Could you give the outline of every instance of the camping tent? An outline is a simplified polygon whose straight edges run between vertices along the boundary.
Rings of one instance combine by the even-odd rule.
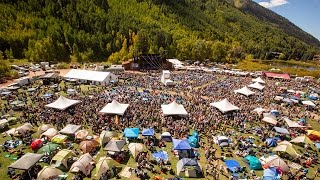
[[[87,140],[80,142],[79,147],[82,151],[84,153],[88,153],[90,152],[95,148],[99,146],[99,142],[98,142],[94,140]]]
[[[40,135],[44,132],[48,130],[49,128],[53,128],[53,126],[49,124],[42,124],[38,129],[37,133]]]
[[[101,175],[105,173],[106,173],[109,169],[112,176],[112,177],[116,174],[113,174],[113,170],[112,172],[113,167],[117,166],[120,164],[112,159],[113,158],[107,157],[101,157],[96,165],[96,172],[95,177],[98,179],[100,179]]]
[[[164,132],[162,133],[160,138],[162,138],[160,139],[167,142],[171,142],[172,140],[171,134],[168,132]]]
[[[268,147],[276,147],[277,145],[277,141],[278,143],[279,138],[275,137],[271,138],[267,138],[266,141],[265,141]]]
[[[266,169],[263,171],[263,175],[262,180],[273,180],[280,179],[278,176],[279,174],[276,168],[274,167],[269,167],[271,168]]]
[[[95,71],[84,70],[76,69],[72,69],[63,77],[70,79],[78,79],[84,82],[90,81],[97,85],[99,84],[104,85],[106,85],[110,83],[111,81],[116,82],[118,81],[118,77],[115,75],[109,72]]]
[[[134,158],[135,159],[139,153],[143,151],[144,147],[144,145],[140,143],[130,143],[128,146],[128,148],[133,156]]]
[[[191,147],[188,140],[172,139],[173,143],[174,150],[190,150],[191,148]]]
[[[81,155],[80,158],[78,160],[73,163],[70,169],[70,172],[82,172],[85,176],[89,175],[91,171],[94,167],[94,160],[90,154],[88,153]]]
[[[225,136],[218,136],[217,139],[217,144],[222,147],[230,145],[229,144],[229,138]]]
[[[62,96],[60,96],[57,100],[49,104],[48,104],[44,106],[60,110],[64,110],[73,105],[80,103],[80,101],[78,100],[73,100],[66,98]]]
[[[197,174],[200,174],[202,171],[200,164],[196,161],[198,160],[187,158],[182,158],[182,159],[178,161],[177,166],[177,175],[179,176],[183,176],[181,173],[183,169],[185,170],[184,173],[185,173],[184,176],[189,178],[193,177],[197,177]]]
[[[83,129],[81,130],[80,130],[76,132],[75,133],[75,138],[78,139],[83,140],[87,138],[85,137],[87,137],[89,133],[88,130]]]
[[[296,158],[298,154],[297,153],[292,146],[288,145],[279,145],[272,150],[272,151],[277,152],[285,152],[289,154],[290,155],[295,158],[295,156]]]
[[[24,155],[19,159],[10,165],[9,168],[24,170],[28,170],[38,162],[43,156],[43,154],[26,153],[25,155]]]
[[[263,160],[260,158],[261,163],[265,166],[263,167],[278,167],[283,171],[287,172],[289,171],[289,167],[288,166],[280,157],[276,155],[273,155]]]
[[[44,132],[42,133],[40,137],[43,137],[44,136],[48,138],[49,139],[53,138],[54,136],[58,134],[58,130],[57,130],[54,128],[50,128],[48,129]]]
[[[255,79],[252,79],[252,82],[256,82],[260,83],[265,84],[265,81],[260,77],[259,77]]]
[[[296,122],[292,121],[288,118],[287,117],[283,117],[284,120],[290,128],[301,128],[306,126],[303,126],[299,124]]]
[[[42,180],[55,179],[53,178],[60,176],[58,175],[63,175],[64,173],[60,170],[54,167],[52,167],[44,166],[43,168],[38,174],[37,180]]]
[[[245,160],[246,161],[247,161],[250,167],[250,169],[254,170],[258,170],[262,169],[262,167],[261,163],[258,158],[257,158],[254,156],[249,155],[244,158]]]
[[[315,130],[307,130],[307,134],[310,140],[311,140],[315,141],[320,140],[320,132]]]
[[[153,128],[146,128],[148,129],[143,129],[142,134],[142,136],[153,136],[155,132]]]
[[[218,102],[210,103],[210,105],[215,107],[221,111],[221,112],[225,113],[231,111],[239,110],[239,107],[232,105],[227,99],[223,99],[223,100]]]
[[[56,135],[51,138],[51,142],[52,142],[56,143],[61,144],[65,142],[65,139],[66,141],[68,137],[66,135],[60,134],[58,134]]]
[[[300,143],[313,144],[313,143],[307,136],[303,135],[301,136],[299,136],[291,140],[290,142],[296,143]]]
[[[102,131],[99,137],[99,142],[101,146],[105,145],[105,143],[109,142],[112,138],[113,137],[117,136],[115,135],[117,134],[111,131],[104,131],[106,130]]]
[[[138,138],[139,136],[139,128],[125,128],[124,133],[124,137],[131,138]]]
[[[48,143],[42,147],[38,150],[38,154],[39,152],[41,153],[45,153],[51,155],[58,149],[60,148],[60,145],[58,144],[52,143],[50,142]]]
[[[234,90],[235,93],[244,94],[242,95],[249,96],[254,94],[256,93],[252,91],[246,86],[240,89]]]
[[[248,87],[260,90],[260,91],[264,89],[264,86],[257,82],[254,83],[249,85]]]
[[[65,167],[67,168],[68,166],[67,162],[68,158],[69,158],[75,155],[72,150],[62,149],[64,150],[60,150],[53,158],[52,157],[51,164],[55,164],[59,165],[61,164]]]
[[[109,151],[115,152],[119,152],[123,150],[121,149],[125,146],[126,142],[125,140],[110,140],[106,146],[105,145],[104,150]]]
[[[290,134],[288,130],[284,128],[276,127],[274,127],[275,131],[282,134]]]
[[[176,101],[173,101],[172,103],[165,105],[161,105],[162,110],[164,115],[166,116],[170,115],[174,115],[187,116],[188,114],[184,107],[182,106],[184,105],[177,104]]]
[[[307,105],[312,107],[316,107],[316,105],[311,101],[302,101],[302,104]]]
[[[33,127],[30,123],[25,123],[25,124],[16,128],[13,128],[5,132],[6,134],[10,134],[14,135],[21,134],[23,136],[25,136],[26,132],[34,128]]]
[[[122,116],[125,112],[129,105],[130,104],[122,104],[118,102],[115,100],[111,101],[113,102],[107,104],[100,112],[100,113],[111,114],[121,115]]]
[[[62,134],[71,135],[75,135],[75,134],[81,127],[81,125],[77,125],[69,124],[61,130],[59,132]]]
[[[227,160],[223,161],[225,162],[227,168],[232,172],[236,171],[235,170],[235,169],[239,169],[240,167],[240,165],[238,161],[234,160]]]

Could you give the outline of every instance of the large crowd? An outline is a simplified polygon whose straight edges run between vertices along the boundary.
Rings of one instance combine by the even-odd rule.
[[[252,89],[256,94],[249,97],[234,93],[234,90],[239,89],[252,83],[252,76],[233,76],[226,74],[220,74],[184,71],[172,72],[171,77],[175,84],[171,87],[165,86],[160,82],[160,71],[149,71],[144,73],[119,73],[119,82],[105,87],[84,87],[79,84],[62,81],[58,86],[53,89],[40,83],[34,83],[23,88],[37,87],[36,92],[27,92],[13,93],[5,97],[6,102],[1,110],[3,114],[11,114],[12,110],[9,105],[12,100],[30,101],[22,111],[21,120],[36,126],[43,124],[52,124],[61,129],[68,124],[76,124],[91,128],[94,133],[98,135],[104,130],[122,132],[125,127],[154,128],[158,134],[166,130],[177,138],[186,138],[190,133],[190,129],[199,132],[200,138],[199,147],[204,149],[206,160],[205,172],[208,177],[219,179],[219,175],[225,173],[219,160],[223,154],[219,155],[213,147],[214,139],[218,134],[227,136],[234,145],[233,147],[239,157],[254,153],[261,156],[271,150],[262,144],[266,138],[274,136],[273,126],[265,123],[261,123],[261,115],[252,111],[257,107],[261,107],[271,110],[277,110],[282,116],[286,116],[292,119],[314,119],[319,112],[317,108],[310,108],[300,105],[279,103],[274,100],[275,96],[286,93],[286,89],[301,90],[308,93],[315,89],[320,89],[320,85],[314,82],[305,83],[279,79],[265,79],[265,87],[263,91]],[[68,96],[68,98],[80,100],[80,103],[64,111],[45,108],[46,104],[51,103],[59,97],[58,92],[66,92],[70,87],[79,92]],[[115,116],[98,113],[102,108],[114,99],[121,103],[129,104],[129,107],[123,116],[119,117],[117,122]],[[161,109],[161,104],[168,104],[173,101],[182,104],[188,113],[188,117],[179,117],[163,116]],[[210,103],[219,101],[226,98],[241,110],[225,114],[210,105]],[[295,137],[306,132],[302,130],[288,129]],[[255,172],[241,174],[252,179],[256,178]],[[249,143],[245,135],[254,133],[255,138]],[[310,151],[309,157],[317,161],[317,154]],[[285,121],[279,119],[278,127],[286,127]],[[52,93],[52,97],[41,97],[46,92]],[[305,159],[291,159],[300,162],[308,159],[304,155]],[[256,146],[252,145],[254,139]],[[247,150],[254,149],[254,151]]]

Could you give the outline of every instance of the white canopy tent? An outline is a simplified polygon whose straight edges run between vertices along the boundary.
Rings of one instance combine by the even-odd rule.
[[[260,90],[260,91],[264,89],[264,86],[257,82],[254,83],[249,85],[248,87]]]
[[[311,101],[307,101],[309,100],[305,101],[302,101],[302,104],[307,105],[312,107],[316,107],[316,105]]]
[[[254,82],[256,82],[260,83],[265,84],[265,81],[260,77],[256,78],[251,80]]]
[[[84,70],[76,69],[72,69],[63,77],[71,79],[77,79],[85,82],[86,81],[91,81],[95,84],[107,85],[108,84],[111,82],[116,82],[118,81],[118,77],[115,75],[109,72],[95,71]]]
[[[252,91],[246,86],[240,89],[234,90],[235,93],[244,94],[242,95],[249,96],[254,94],[256,93]]]
[[[107,104],[100,112],[101,113],[110,114],[123,115],[128,107],[130,105],[128,104],[122,104],[115,100],[111,101],[113,102]]]
[[[49,104],[48,104],[44,106],[60,110],[64,110],[73,105],[80,103],[82,101],[76,100],[72,100],[62,96],[60,96],[57,100]]]
[[[184,107],[182,106],[184,105],[177,104],[176,101],[173,101],[172,103],[165,105],[161,105],[161,110],[162,108],[163,113],[165,116],[170,115],[174,115],[187,116],[188,114]]]
[[[240,108],[230,103],[227,99],[223,99],[223,100],[218,102],[210,103],[210,105],[215,107],[220,110],[220,111],[224,113],[226,112],[233,111],[241,109]]]

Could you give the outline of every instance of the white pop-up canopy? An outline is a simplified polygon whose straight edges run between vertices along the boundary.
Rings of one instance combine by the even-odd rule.
[[[176,115],[187,116],[188,114],[184,107],[182,106],[184,105],[177,104],[176,101],[173,101],[172,103],[165,105],[161,105],[162,110],[164,115]]]
[[[240,89],[234,90],[235,93],[244,94],[242,95],[249,96],[254,94],[256,93],[252,91],[246,86]]]
[[[230,103],[227,99],[223,99],[223,100],[218,102],[210,103],[210,105],[215,107],[220,110],[220,111],[224,113],[227,112],[237,110],[241,109],[240,108]]]
[[[107,104],[100,112],[101,113],[112,114],[123,115],[125,112],[129,105],[130,104],[122,104],[115,100],[111,101],[113,102]]]
[[[307,101],[309,100],[305,101],[302,101],[303,104],[306,105],[314,107],[316,107],[316,105],[311,101]]]
[[[248,87],[254,88],[259,90],[263,90],[264,88],[264,86],[257,82],[254,83],[249,85]]]
[[[253,82],[257,82],[260,83],[265,84],[265,81],[261,78],[259,77],[255,79],[252,79]]]
[[[49,104],[48,104],[44,106],[60,110],[64,110],[69,107],[76,104],[82,102],[78,100],[72,100],[62,96],[60,96],[57,100]]]

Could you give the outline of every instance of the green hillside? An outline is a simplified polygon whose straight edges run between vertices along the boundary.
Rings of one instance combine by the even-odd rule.
[[[2,0],[0,4],[0,48],[1,58],[26,58],[32,61],[61,61],[76,60],[80,62],[103,60],[108,60],[114,63],[120,62],[140,53],[157,53],[164,54],[168,57],[175,57],[183,59],[195,59],[199,60],[208,59],[219,61],[235,61],[249,55],[254,58],[269,59],[268,52],[277,51],[282,53],[281,59],[291,59],[306,60],[311,59],[315,53],[319,52],[320,42],[285,19],[249,0],[118,0]]]

